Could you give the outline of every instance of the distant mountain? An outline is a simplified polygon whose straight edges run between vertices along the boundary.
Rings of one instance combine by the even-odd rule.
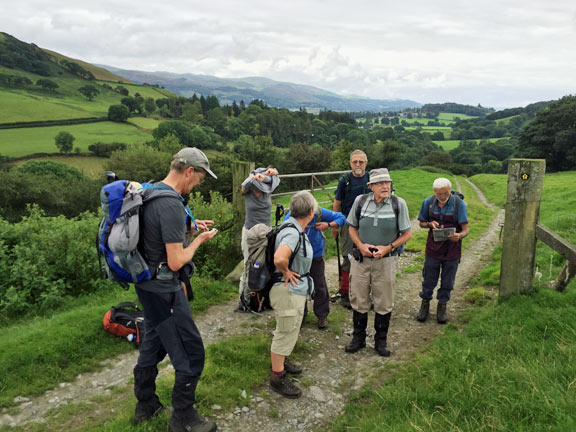
[[[205,75],[179,74],[164,72],[147,72],[131,70],[126,70],[104,65],[97,65],[136,83],[156,84],[182,96],[191,97],[194,93],[205,96],[216,95],[222,104],[230,104],[235,100],[238,104],[242,99],[246,104],[255,99],[260,99],[269,105],[275,107],[293,109],[305,108],[310,111],[325,109],[340,111],[369,111],[373,112],[400,111],[404,109],[421,107],[422,104],[409,100],[384,100],[344,96],[311,86],[277,81],[260,77],[253,77],[229,79]]]

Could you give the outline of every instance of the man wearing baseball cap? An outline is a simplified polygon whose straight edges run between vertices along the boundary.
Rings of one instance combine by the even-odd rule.
[[[134,421],[136,425],[157,416],[164,408],[155,392],[155,383],[158,372],[157,364],[168,354],[175,370],[175,381],[172,393],[172,403],[173,411],[168,430],[174,432],[213,432],[218,428],[214,422],[202,419],[194,408],[196,388],[204,366],[205,352],[201,336],[192,316],[191,310],[184,289],[186,283],[189,289],[190,263],[197,249],[216,235],[217,229],[208,229],[215,223],[210,220],[194,220],[190,211],[183,203],[186,196],[209,175],[216,178],[204,153],[196,148],[184,148],[174,155],[169,172],[165,178],[147,190],[140,220],[140,245],[149,267],[155,271],[152,279],[135,284],[136,293],[144,311],[145,321],[145,333],[134,373],[134,392],[137,399]],[[161,189],[176,192],[154,199],[149,198]],[[186,214],[190,217],[190,232],[187,232]],[[191,235],[195,235],[194,240],[190,242]]]
[[[355,247],[352,254],[350,280],[350,299],[353,311],[353,339],[345,348],[346,352],[353,353],[365,347],[366,331],[372,295],[374,304],[375,349],[380,356],[390,356],[390,351],[387,347],[387,337],[394,300],[395,282],[398,260],[398,249],[411,238],[411,227],[406,202],[401,198],[392,194],[392,181],[387,168],[371,169],[368,185],[372,192],[356,197],[347,219],[350,235]]]

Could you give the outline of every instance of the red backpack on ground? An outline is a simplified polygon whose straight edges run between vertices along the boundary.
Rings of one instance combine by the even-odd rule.
[[[134,335],[133,338],[127,339],[134,342],[137,347],[139,346],[142,341],[144,334],[144,313],[135,303],[129,302],[124,302],[110,308],[103,317],[103,322],[104,330],[114,335],[126,338],[130,335]]]

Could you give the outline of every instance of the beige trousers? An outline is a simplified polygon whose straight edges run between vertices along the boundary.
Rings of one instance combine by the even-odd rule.
[[[398,255],[386,258],[376,259],[364,257],[363,262],[359,262],[354,259],[351,260],[350,287],[350,301],[353,309],[360,313],[367,313],[371,307],[371,294],[374,301],[374,309],[376,313],[383,315],[392,311],[394,304],[394,299],[395,283],[398,261]]]

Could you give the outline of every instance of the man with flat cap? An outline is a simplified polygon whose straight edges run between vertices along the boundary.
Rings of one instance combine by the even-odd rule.
[[[145,319],[145,333],[134,373],[134,392],[137,399],[134,421],[136,425],[157,416],[164,408],[156,393],[155,379],[158,373],[157,365],[168,355],[175,370],[175,381],[172,393],[172,403],[173,411],[168,430],[174,432],[211,432],[217,429],[215,422],[203,420],[194,408],[196,388],[204,366],[205,353],[201,335],[193,320],[190,306],[186,297],[185,286],[190,287],[189,281],[191,261],[197,249],[216,235],[217,229],[208,229],[214,222],[210,220],[194,220],[184,198],[209,175],[216,180],[216,175],[211,171],[208,159],[204,153],[196,148],[184,148],[174,155],[168,175],[151,188],[144,191],[144,203],[141,216],[140,247],[154,275],[153,279],[135,284],[137,295],[143,307]],[[161,197],[150,199],[155,193],[162,193]]]
[[[345,348],[346,352],[353,353],[365,347],[366,331],[368,320],[368,313],[371,307],[371,296],[373,296],[375,316],[374,322],[375,334],[375,349],[379,355],[388,357],[391,353],[387,346],[387,338],[394,301],[395,281],[398,262],[398,249],[411,238],[411,228],[406,201],[392,193],[392,181],[387,168],[371,169],[368,185],[372,192],[356,197],[348,216],[349,232],[355,247],[352,254],[350,280],[350,299],[353,311],[353,339]]]
[[[260,168],[253,170],[241,185],[241,190],[245,200],[245,221],[242,232],[241,245],[245,264],[249,256],[247,240],[247,234],[249,229],[258,224],[263,224],[270,227],[272,204],[271,195],[278,186],[280,182],[277,169],[268,167],[270,168]],[[245,311],[249,311],[249,300],[250,290],[248,286],[246,267],[240,278],[239,289],[240,299],[238,310]]]

